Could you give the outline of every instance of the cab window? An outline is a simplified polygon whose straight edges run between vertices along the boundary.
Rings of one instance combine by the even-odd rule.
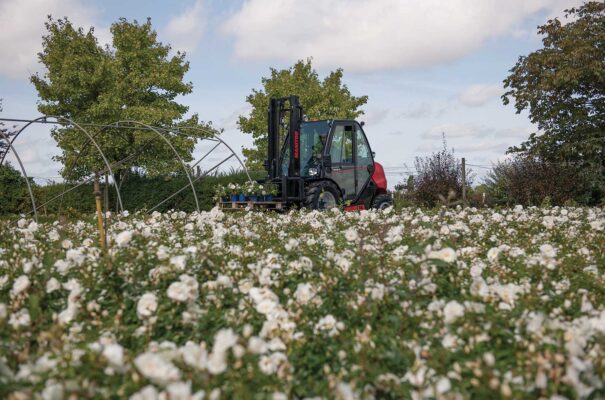
[[[356,151],[357,161],[358,165],[372,165],[373,163],[372,154],[365,136],[363,132],[358,125],[356,128]]]
[[[337,164],[353,164],[353,127],[349,125],[337,125],[333,134],[332,141],[330,147],[330,154],[332,159],[332,163]]]

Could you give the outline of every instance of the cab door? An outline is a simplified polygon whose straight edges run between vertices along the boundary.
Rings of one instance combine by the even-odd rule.
[[[356,170],[356,193],[358,197],[366,187],[374,171],[374,162],[372,152],[361,126],[355,121],[354,126],[355,133],[354,138],[355,154],[354,154]]]
[[[355,138],[354,127],[353,123],[341,122],[336,122],[332,134],[328,151],[331,157],[332,163],[331,173],[325,174],[337,183],[342,192],[344,201],[353,201],[357,197],[354,143]]]

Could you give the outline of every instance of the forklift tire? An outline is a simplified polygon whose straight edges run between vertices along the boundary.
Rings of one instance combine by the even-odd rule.
[[[372,208],[381,210],[389,207],[393,205],[393,201],[391,195],[387,193],[381,193],[383,194],[378,194],[374,199],[372,203]]]
[[[303,204],[305,208],[316,210],[326,210],[338,206],[342,203],[340,192],[336,186],[330,181],[325,180],[311,183],[307,189],[305,199]],[[326,197],[326,201],[322,200]],[[333,202],[333,204],[328,204]]]

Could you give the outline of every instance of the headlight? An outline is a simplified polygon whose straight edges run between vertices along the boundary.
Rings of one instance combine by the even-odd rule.
[[[316,168],[309,168],[309,175],[312,176],[316,176],[318,173],[318,169]]]

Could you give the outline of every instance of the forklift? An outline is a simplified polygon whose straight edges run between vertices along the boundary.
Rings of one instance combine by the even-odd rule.
[[[269,176],[261,183],[278,186],[278,193],[272,202],[248,202],[246,206],[265,208],[286,209],[297,207],[303,207],[316,210],[328,210],[342,205],[346,211],[362,210],[371,208],[382,209],[392,206],[392,198],[387,189],[387,182],[383,167],[374,160],[374,156],[363,129],[363,125],[353,120],[329,120],[305,121],[303,109],[299,103],[299,97],[294,95],[287,97],[270,99],[268,114],[268,157],[264,162]],[[286,134],[283,146],[280,148],[280,134],[283,130]],[[223,204],[224,208],[237,208],[235,204]]]

